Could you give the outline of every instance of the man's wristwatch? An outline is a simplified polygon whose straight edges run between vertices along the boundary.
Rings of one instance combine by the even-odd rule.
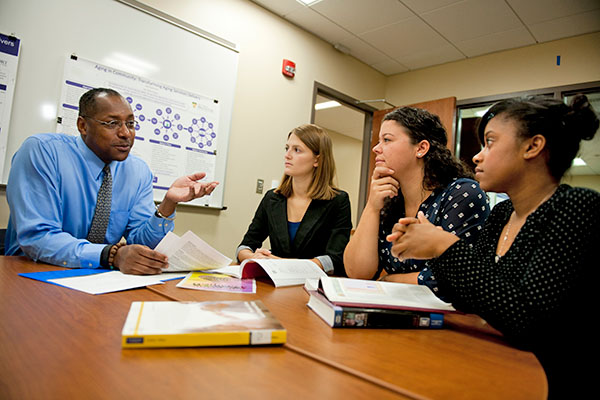
[[[169,221],[174,221],[175,219],[175,217],[169,218],[168,216],[164,216],[159,210],[159,204],[155,205],[156,210],[155,212],[155,216],[159,218],[165,219]]]

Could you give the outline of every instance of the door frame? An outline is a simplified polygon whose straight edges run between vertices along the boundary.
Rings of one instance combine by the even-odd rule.
[[[359,193],[358,198],[358,202],[355,206],[357,214],[357,221],[359,221],[366,202],[368,191],[369,175],[370,177],[369,166],[370,148],[373,117],[373,113],[378,109],[366,104],[362,103],[358,100],[316,81],[314,83],[310,119],[313,124],[315,120],[315,107],[317,95],[326,97],[344,104],[344,105],[364,113],[365,115],[363,130],[363,140],[361,158],[361,167]]]

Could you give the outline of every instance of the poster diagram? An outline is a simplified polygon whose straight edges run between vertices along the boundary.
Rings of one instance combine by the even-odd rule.
[[[130,154],[137,156],[146,161],[154,175],[154,199],[160,201],[171,184],[178,177],[196,172],[205,172],[207,181],[214,181],[218,139],[219,102],[206,96],[173,87],[89,61],[72,57],[66,63],[59,110],[61,115],[56,132],[78,135],[76,125],[79,97],[88,90],[95,87],[107,87],[116,90],[123,95],[131,106],[136,120],[135,142]],[[211,205],[211,195],[189,202],[198,205]]]
[[[191,118],[189,121],[184,121],[181,114],[175,111],[170,107],[158,108],[147,110],[146,111],[142,103],[134,103],[134,99],[129,96],[127,100],[135,111],[137,123],[136,127],[136,131],[146,131],[151,130],[155,135],[154,140],[161,140],[167,142],[178,142],[180,138],[188,142],[187,145],[193,148],[202,149],[209,152],[216,151],[217,135],[215,128],[215,123],[210,121],[204,116]],[[196,106],[195,102],[192,107]]]

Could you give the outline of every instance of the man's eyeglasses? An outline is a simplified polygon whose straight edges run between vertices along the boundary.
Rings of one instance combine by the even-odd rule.
[[[137,121],[133,120],[124,121],[118,120],[112,120],[107,122],[105,121],[98,120],[94,118],[87,116],[82,115],[82,117],[90,119],[99,123],[107,128],[111,130],[115,130],[120,129],[124,124],[128,130],[133,131],[134,131],[137,124]]]

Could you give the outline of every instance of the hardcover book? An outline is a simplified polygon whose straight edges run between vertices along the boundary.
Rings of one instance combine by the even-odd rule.
[[[286,342],[286,330],[268,310],[260,300],[254,301],[227,301],[181,302],[162,301],[154,302],[132,302],[122,333],[122,348],[178,347],[256,345],[281,344]]]
[[[324,321],[333,328],[382,328],[411,329],[438,329],[443,327],[444,315],[440,313],[407,310],[357,307],[336,306],[330,302],[321,294],[317,292],[311,292],[309,301],[307,305]]]

